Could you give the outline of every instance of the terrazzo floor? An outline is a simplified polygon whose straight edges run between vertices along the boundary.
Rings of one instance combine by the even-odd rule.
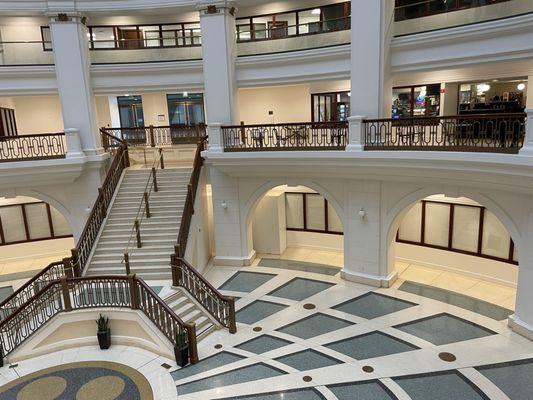
[[[506,316],[510,310],[493,309],[482,303],[473,303],[468,299],[448,301],[453,295],[446,291],[434,293],[415,286],[403,288],[378,289],[346,281],[314,264],[307,268],[301,261],[293,265],[284,260],[268,260],[245,268],[217,267],[210,270],[206,276],[223,294],[238,297],[236,304],[238,332],[232,336],[223,329],[211,335],[199,346],[200,363],[171,372],[180,400],[205,399],[296,400],[332,399],[392,400],[475,400],[479,399],[516,400],[533,399],[533,343],[507,328]],[[456,358],[446,362],[438,356],[442,353],[451,353]]]
[[[226,295],[237,297],[236,305],[238,332],[232,336],[225,330],[216,331],[199,344],[200,363],[178,369],[173,361],[142,354],[141,350],[115,347],[106,352],[87,348],[67,350],[50,356],[50,365],[102,357],[107,361],[131,365],[146,376],[152,387],[155,399],[178,400],[240,399],[245,400],[392,400],[494,400],[533,400],[533,342],[509,330],[505,317],[508,312],[468,298],[457,300],[454,292],[436,291],[422,283],[406,281],[389,289],[378,289],[342,280],[338,273],[332,274],[327,266],[298,264],[277,265],[274,260],[248,267],[216,267],[207,271],[207,278]],[[27,360],[15,368],[3,367],[0,371],[0,382],[4,383],[47,366],[45,361]],[[164,296],[171,290],[168,282],[147,282]],[[445,361],[438,356],[442,353],[453,353],[452,361]],[[160,368],[164,362],[170,369]]]

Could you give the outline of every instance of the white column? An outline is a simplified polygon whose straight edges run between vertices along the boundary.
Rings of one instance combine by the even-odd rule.
[[[219,123],[225,125],[229,125],[238,123],[237,100],[237,94],[238,90],[235,76],[236,42],[235,9],[233,1],[221,1],[217,2],[207,1],[201,1],[196,5],[199,10],[202,36],[203,68],[207,124]]]
[[[527,220],[526,228],[521,241],[518,246],[519,250],[519,269],[515,313],[509,319],[509,324],[512,329],[521,334],[533,340],[533,248],[530,243],[533,243],[533,206],[529,213]],[[532,198],[529,203],[533,203]]]
[[[96,106],[90,78],[90,64],[87,34],[87,29],[84,23],[86,19],[76,13],[61,13],[50,16],[50,26],[54,59],[59,94],[61,102],[64,124],[65,128],[74,128],[79,130],[82,148],[86,155],[95,155],[103,152],[96,119]]]
[[[368,118],[389,118],[391,110],[392,88],[392,80],[390,72],[389,48],[392,35],[393,7],[393,0],[351,0],[351,9],[354,10],[351,17],[351,116],[364,116]]]
[[[122,127],[121,126],[120,117],[118,105],[118,101],[117,96],[108,96],[108,101],[110,114],[111,122],[111,127],[118,128]]]

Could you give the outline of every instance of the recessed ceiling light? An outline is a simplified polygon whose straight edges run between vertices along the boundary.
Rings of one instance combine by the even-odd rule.
[[[523,83],[521,83],[517,85],[517,89],[521,91],[523,91],[525,89],[526,85]]]

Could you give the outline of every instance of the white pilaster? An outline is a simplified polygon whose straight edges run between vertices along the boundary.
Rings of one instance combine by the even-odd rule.
[[[392,36],[393,8],[394,2],[389,0],[351,0],[351,9],[355,11],[351,15],[351,116],[365,115],[369,118],[390,117],[392,94],[392,78],[390,72],[390,62],[389,49]]]
[[[362,151],[363,149],[364,138],[363,121],[366,118],[362,116],[352,116],[348,117],[349,129],[349,142],[346,147],[346,151]]]
[[[90,78],[90,63],[88,46],[87,31],[84,18],[76,13],[62,13],[50,15],[50,26],[58,90],[61,102],[64,126],[79,129],[82,148],[86,155],[95,155],[103,152],[96,120],[96,106]]]
[[[533,108],[527,109],[524,111],[527,113],[526,124],[526,130],[523,147],[519,152],[520,155],[528,156],[533,158]]]
[[[208,2],[201,1],[196,5],[199,10],[202,35],[203,69],[207,120],[207,124],[220,123],[225,125],[238,123],[237,100],[238,90],[235,77],[236,43],[235,10],[233,1]]]
[[[526,228],[519,246],[519,269],[516,302],[515,313],[509,319],[509,326],[517,332],[533,340],[533,248],[530,243],[533,243],[533,208],[532,206],[527,219]]]

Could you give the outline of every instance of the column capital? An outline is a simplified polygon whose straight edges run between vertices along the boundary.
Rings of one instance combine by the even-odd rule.
[[[196,3],[196,9],[200,12],[200,16],[221,15],[227,15],[236,16],[237,9],[235,5],[235,1],[231,0],[223,0],[215,1],[205,0],[201,0]]]
[[[86,16],[79,12],[73,11],[65,11],[63,12],[49,12],[45,13],[49,20],[50,24],[59,23],[77,23],[81,24],[86,25],[87,20]]]

